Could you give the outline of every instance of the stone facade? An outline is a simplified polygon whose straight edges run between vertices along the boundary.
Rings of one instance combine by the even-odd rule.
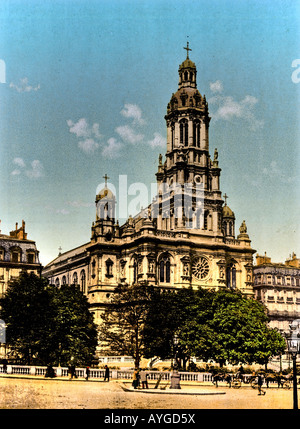
[[[241,291],[249,297],[253,297],[253,253],[245,222],[241,226],[237,238],[235,234],[235,215],[222,198],[220,187],[220,170],[217,148],[211,160],[209,149],[209,128],[210,120],[207,101],[198,91],[196,81],[197,73],[196,66],[188,57],[179,67],[179,80],[178,91],[172,95],[165,118],[167,127],[167,145],[165,157],[159,156],[157,174],[157,194],[150,205],[134,217],[129,217],[121,227],[115,219],[115,211],[116,199],[106,182],[105,186],[96,196],[96,217],[91,229],[91,241],[77,248],[61,254],[44,268],[43,273],[53,284],[72,283],[80,284],[83,292],[87,295],[96,323],[100,323],[100,316],[103,309],[109,302],[116,286],[120,283],[130,284],[143,281],[160,288],[173,290],[187,286],[215,289],[229,288]]]
[[[35,241],[27,239],[27,234],[25,231],[25,222],[22,220],[22,226],[18,228],[17,222],[16,225],[15,230],[11,231],[9,235],[0,234],[0,296],[3,296],[6,290],[9,281],[19,277],[20,272],[23,271],[32,272],[37,275],[41,275],[41,271],[42,267],[39,261],[39,253],[36,247]]]
[[[256,260],[256,264],[253,269],[254,273],[254,288],[255,298],[267,307],[270,320],[269,324],[271,328],[276,328],[285,332],[289,332],[289,325],[293,320],[300,319],[300,260],[294,253],[291,258],[287,259],[285,263],[272,263],[270,257],[257,255]]]

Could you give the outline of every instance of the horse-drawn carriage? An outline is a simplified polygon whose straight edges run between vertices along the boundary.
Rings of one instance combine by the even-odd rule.
[[[241,387],[242,383],[246,384],[250,384],[252,388],[258,388],[257,373],[250,376],[244,374],[239,372],[235,373],[234,375],[223,373],[218,373],[213,375],[212,381],[218,388],[218,382],[224,381],[228,383],[229,387],[237,388]],[[280,373],[265,373],[261,372],[266,384],[267,388],[269,387],[269,383],[277,382],[278,388],[282,387],[284,389],[291,389],[291,376],[289,375],[286,376]]]

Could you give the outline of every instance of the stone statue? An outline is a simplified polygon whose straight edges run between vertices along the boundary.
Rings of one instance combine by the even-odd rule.
[[[241,235],[242,234],[247,233],[247,227],[245,221],[244,219],[239,229]]]
[[[214,161],[217,161],[218,157],[218,152],[217,147],[214,152]]]

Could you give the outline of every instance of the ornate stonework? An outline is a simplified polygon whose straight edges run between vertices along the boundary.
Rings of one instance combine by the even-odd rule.
[[[167,129],[167,144],[165,158],[160,154],[156,173],[157,185],[157,195],[149,206],[134,217],[130,217],[121,227],[115,220],[115,210],[116,198],[107,188],[107,175],[105,187],[96,195],[96,219],[92,226],[90,242],[60,255],[45,267],[43,273],[53,284],[59,284],[65,281],[72,282],[75,277],[88,298],[97,323],[103,309],[109,302],[115,287],[120,283],[129,284],[145,281],[160,288],[172,290],[188,286],[214,289],[229,288],[241,291],[248,296],[253,296],[252,263],[253,250],[244,223],[241,228],[239,237],[235,237],[235,215],[227,205],[227,196],[224,204],[220,187],[220,170],[218,151],[214,148],[212,161],[209,149],[209,130],[210,120],[207,101],[197,88],[197,71],[195,65],[188,56],[190,50],[187,45],[187,57],[179,67],[179,79],[178,90],[171,97],[165,118]]]

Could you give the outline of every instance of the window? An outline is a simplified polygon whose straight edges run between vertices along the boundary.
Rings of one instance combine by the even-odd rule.
[[[160,282],[169,283],[170,283],[170,261],[168,257],[164,257],[160,262],[159,265],[159,276]]]
[[[106,263],[106,277],[113,277],[112,266],[113,268],[113,261],[111,259],[107,259],[105,263]]]
[[[197,120],[193,122],[193,145],[197,147],[200,147],[200,122]]]
[[[59,278],[56,278],[55,282],[55,286],[58,287],[59,287],[60,283]]]
[[[28,253],[27,258],[27,262],[32,264],[33,263],[35,262],[35,257],[34,253]]]
[[[4,258],[5,252],[3,248],[0,248],[0,260],[4,260]]]
[[[11,253],[11,261],[14,262],[20,262],[21,260],[20,255],[20,251],[16,250],[13,250]]]
[[[137,281],[138,269],[138,265],[136,260],[134,260],[133,269],[133,282],[136,283]]]
[[[183,146],[188,146],[188,123],[185,119],[180,122],[180,144],[185,145]]]
[[[85,292],[86,277],[85,272],[83,269],[80,274],[80,288],[83,293]]]
[[[226,284],[228,288],[236,289],[236,269],[232,262],[227,266],[226,271]]]
[[[73,281],[71,282],[75,285],[79,284],[78,283],[78,277],[77,272],[74,272],[73,277]]]
[[[66,285],[66,276],[63,276],[62,279],[62,284],[65,285]]]

